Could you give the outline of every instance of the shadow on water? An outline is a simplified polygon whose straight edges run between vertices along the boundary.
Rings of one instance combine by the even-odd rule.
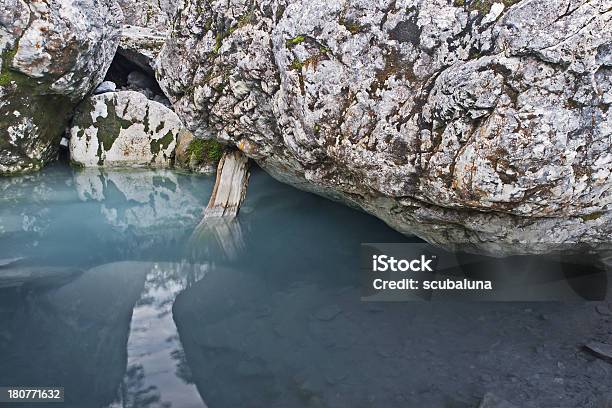
[[[596,323],[581,305],[527,304],[431,303],[376,304],[360,302],[359,245],[363,242],[405,242],[409,240],[370,216],[280,184],[255,168],[245,203],[237,221],[199,223],[214,180],[162,170],[114,171],[78,171],[56,166],[36,175],[0,181],[0,259],[24,258],[0,267],[0,282],[11,282],[10,288],[0,290],[0,385],[64,385],[68,407],[220,407],[469,407],[492,385],[501,392],[515,392],[509,375],[522,375],[537,387],[542,386],[541,401],[556,401],[560,392],[544,387],[563,374],[559,372],[559,361],[571,372],[580,362],[562,350],[588,335]],[[548,338],[559,339],[543,356],[532,351]],[[74,276],[59,272],[44,277],[38,272],[56,270],[79,270]],[[600,391],[594,382],[583,391],[589,395]],[[602,374],[604,382],[612,380],[612,373]],[[478,275],[478,268],[465,272]]]

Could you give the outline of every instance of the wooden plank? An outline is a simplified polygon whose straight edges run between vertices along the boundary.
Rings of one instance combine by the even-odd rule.
[[[237,216],[241,204],[245,197],[249,176],[249,165],[248,158],[241,152],[237,150],[236,151],[226,152],[221,159],[218,166],[215,185],[208,205],[204,212],[204,219],[221,217],[234,218]]]

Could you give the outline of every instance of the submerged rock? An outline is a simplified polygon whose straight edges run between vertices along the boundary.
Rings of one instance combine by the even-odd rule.
[[[66,267],[8,267],[0,269],[0,289],[6,288],[26,286],[34,287],[35,286],[42,287],[55,285],[75,277],[83,271],[76,268]]]
[[[592,342],[585,345],[586,349],[596,356],[602,359],[607,361],[612,362],[612,345],[603,343],[596,342]]]
[[[514,405],[498,397],[492,393],[487,393],[484,397],[479,406],[479,408],[518,408]]]
[[[179,118],[173,111],[161,104],[147,99],[143,94],[130,90],[93,96],[87,99],[79,106],[71,128],[70,151],[71,159],[75,164],[87,167],[94,166],[144,166],[163,167],[172,166],[176,139],[183,126]]]
[[[448,248],[480,251],[496,255],[551,251],[563,244],[587,243],[593,246],[609,243],[612,233],[612,165],[612,116],[608,112],[612,97],[612,22],[612,13],[606,0],[589,0],[579,4],[542,0],[527,0],[498,3],[487,2],[409,1],[355,2],[290,0],[252,3],[204,1],[184,4],[177,14],[173,30],[158,59],[157,77],[180,117],[196,137],[212,137],[237,146],[280,181],[356,206],[382,219],[400,232],[416,235]]]
[[[151,263],[129,262],[118,262],[93,268],[66,284],[53,290],[35,290],[18,302],[11,302],[11,297],[3,295],[0,301],[0,316],[3,322],[0,332],[0,352],[4,358],[0,368],[0,380],[3,384],[16,385],[29,383],[42,384],[61,384],[67,390],[65,403],[59,405],[67,407],[109,406],[117,397],[117,389],[126,371],[127,355],[126,349],[133,309],[143,290],[146,275],[153,267]],[[65,364],[69,361],[78,361],[78,364]]]
[[[59,143],[72,111],[82,97],[92,90],[102,81],[115,53],[119,40],[122,12],[114,0],[83,0],[77,6],[71,2],[30,0],[0,0],[0,175],[36,170],[57,156]]]

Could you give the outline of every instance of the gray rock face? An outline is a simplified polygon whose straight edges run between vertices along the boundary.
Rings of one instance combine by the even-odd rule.
[[[298,187],[349,203],[377,216],[398,230],[453,249],[477,250],[495,254],[550,251],[560,244],[590,243],[594,245],[609,242],[612,232],[612,165],[612,116],[608,112],[612,97],[612,13],[609,0],[587,0],[579,3],[565,0],[480,1],[412,0],[374,2],[363,0],[350,2],[290,0],[246,2],[237,0],[227,2],[207,1],[181,4],[172,34],[159,55],[157,73],[183,123],[198,137],[213,137],[239,147],[275,177]]]
[[[155,60],[161,49],[165,41],[166,29],[152,29],[147,27],[129,26],[124,26],[122,32],[120,44],[118,51],[120,54],[147,72],[153,75],[153,67]]]
[[[80,105],[75,115],[70,132],[70,157],[73,162],[86,167],[107,166],[143,166],[168,167],[172,165],[177,137],[183,126],[179,118],[173,111],[161,104],[147,99],[142,93],[131,91],[121,91],[91,96]]]
[[[176,11],[178,2],[174,0],[146,0],[142,1],[134,0],[117,0],[125,16],[125,22],[131,26],[142,27],[146,27],[154,31],[161,32],[165,32],[169,26]]]
[[[115,92],[116,90],[116,85],[114,82],[110,81],[104,81],[94,90],[94,94],[100,94],[110,92]]]
[[[81,98],[101,83],[118,46],[122,13],[114,0],[82,0],[78,4],[67,0],[0,0],[0,174],[9,174],[37,169],[56,156],[59,142],[71,112]]]
[[[125,25],[122,31],[121,41],[118,52],[129,60],[148,72],[153,73],[153,64],[164,43],[166,35],[178,6],[178,2],[174,0],[118,0],[125,16]]]

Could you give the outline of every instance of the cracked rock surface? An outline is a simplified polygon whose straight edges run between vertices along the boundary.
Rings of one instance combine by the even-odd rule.
[[[212,138],[237,146],[273,176],[294,186],[345,202],[377,216],[396,229],[453,249],[475,250],[496,255],[524,252],[546,252],[567,244],[585,243],[594,246],[610,242],[612,231],[612,116],[609,112],[612,94],[612,3],[608,0],[532,0],[512,1],[387,0],[321,1],[315,0],[197,1],[181,1],[172,31],[158,59],[157,76],[183,122],[197,137]]]
[[[125,24],[123,28],[118,52],[132,62],[136,64],[149,73],[153,74],[153,64],[160,50],[164,43],[167,32],[177,8],[177,2],[173,0],[118,0],[125,17]]]
[[[0,0],[0,175],[37,170],[56,156],[59,141],[69,120],[70,114],[81,98],[101,83],[115,53],[119,41],[120,27],[123,15],[115,0]]]

